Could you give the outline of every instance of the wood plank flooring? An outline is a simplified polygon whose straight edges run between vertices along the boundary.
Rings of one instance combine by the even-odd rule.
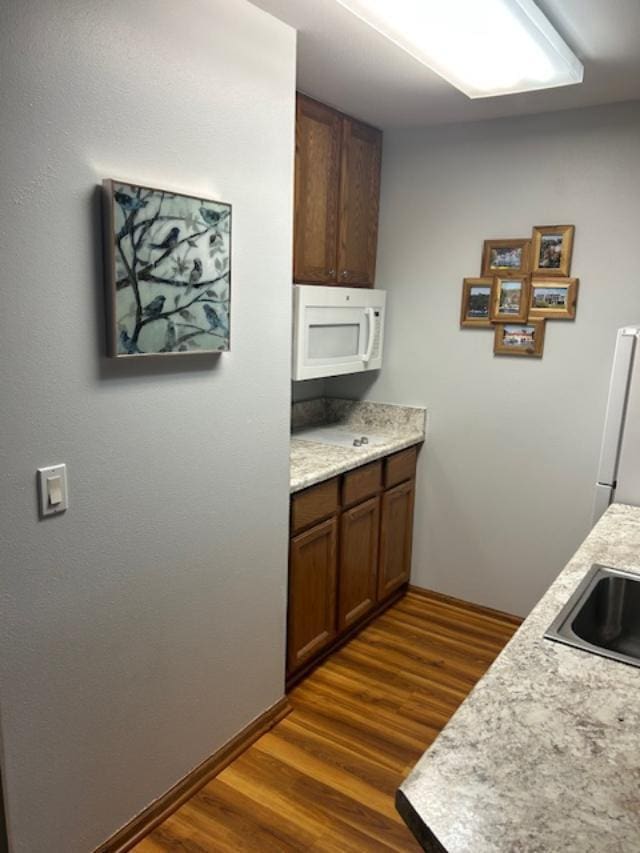
[[[520,620],[433,594],[412,591],[319,667],[289,695],[294,710],[133,849],[138,853],[200,853],[214,851],[349,853],[360,851],[416,851],[420,849],[394,809],[395,789],[516,630]]]

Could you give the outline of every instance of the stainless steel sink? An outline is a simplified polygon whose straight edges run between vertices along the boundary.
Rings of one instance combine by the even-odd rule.
[[[545,638],[566,644],[586,651],[640,667],[640,575],[596,564],[593,566],[545,633]]]

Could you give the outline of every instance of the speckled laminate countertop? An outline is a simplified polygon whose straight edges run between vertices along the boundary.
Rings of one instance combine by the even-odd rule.
[[[544,632],[594,562],[640,573],[640,508],[614,504],[604,516],[400,788],[397,799],[397,807],[426,850],[451,853],[638,853],[640,849],[640,669],[544,639]]]
[[[292,430],[290,457],[290,491],[295,492],[372,461],[424,441],[426,434],[426,409],[422,407],[345,400],[334,398],[319,398],[314,400],[295,403],[292,408]],[[330,424],[349,430],[373,433],[384,438],[384,442],[375,446],[351,447],[341,447],[296,439],[296,431],[304,427],[320,424]]]

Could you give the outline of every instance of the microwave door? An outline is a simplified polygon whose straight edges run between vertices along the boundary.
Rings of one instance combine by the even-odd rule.
[[[362,368],[364,354],[367,343],[367,319],[364,309],[359,307],[309,306],[305,313],[303,328],[303,357],[302,370],[298,372],[299,378],[312,378],[350,373]]]
[[[307,345],[307,356],[310,361],[317,360],[329,361],[336,359],[353,358],[357,356],[360,348],[361,328],[357,323],[333,323],[324,323],[310,324],[308,328]]]

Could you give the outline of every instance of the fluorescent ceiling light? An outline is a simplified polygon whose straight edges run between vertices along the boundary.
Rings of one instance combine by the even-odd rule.
[[[488,97],[582,83],[584,67],[532,0],[336,0],[344,7],[399,46],[471,98]]]

